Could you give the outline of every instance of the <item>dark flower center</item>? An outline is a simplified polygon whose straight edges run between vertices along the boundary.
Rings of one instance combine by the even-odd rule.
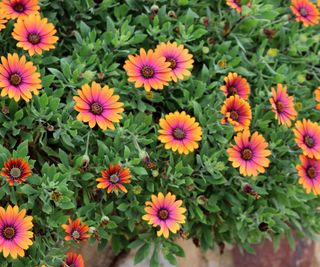
[[[10,176],[15,179],[17,179],[21,176],[21,172],[22,173],[20,168],[16,167],[12,167],[14,168],[11,168],[10,172]]]
[[[315,167],[312,166],[307,169],[307,174],[310,179],[314,179],[316,176],[316,171]]]
[[[179,128],[175,128],[173,132],[173,137],[178,140],[181,140],[185,138],[185,133],[183,129]]]
[[[237,91],[236,87],[232,86],[228,88],[228,97],[232,96],[237,95]]]
[[[25,8],[23,4],[19,3],[15,5],[14,4],[13,8],[16,12],[20,13],[24,12]]]
[[[154,69],[149,66],[145,66],[141,69],[141,73],[144,78],[148,79],[153,77],[155,73]]]
[[[120,179],[118,175],[119,174],[113,174],[109,177],[109,181],[112,183],[117,183]]]
[[[277,102],[276,105],[277,111],[280,113],[282,113],[284,109],[283,103],[281,102]]]
[[[230,118],[235,121],[238,121],[239,116],[237,112],[235,111],[231,111],[230,114]]]
[[[308,12],[305,8],[301,8],[299,11],[300,14],[304,17],[308,16]]]
[[[168,210],[164,209],[161,209],[160,211],[159,209],[158,216],[161,220],[165,220],[169,217],[169,213]]]
[[[20,75],[15,73],[14,75],[13,73],[10,77],[10,81],[11,85],[16,86],[20,85],[22,81],[22,79]]]
[[[28,41],[32,44],[34,45],[39,44],[41,39],[39,34],[35,33],[30,33],[28,36]]]
[[[80,237],[80,233],[79,232],[75,230],[75,231],[72,232],[72,235],[73,239],[78,239]]]
[[[242,153],[242,158],[245,160],[251,160],[253,156],[252,150],[248,148],[247,148],[243,150]]]
[[[15,229],[12,227],[10,226],[8,226],[4,228],[3,227],[2,234],[4,238],[4,239],[8,240],[12,240],[14,237],[16,233]]]
[[[170,66],[168,66],[172,69],[175,69],[177,65],[177,63],[175,59],[173,58],[169,58],[165,61],[170,62]]]
[[[96,102],[92,104],[90,108],[91,112],[96,115],[100,115],[103,111],[103,107],[98,103]]]
[[[304,141],[307,146],[307,147],[312,148],[313,148],[315,144],[315,139],[314,141],[313,137],[307,135],[307,136],[304,137]]]

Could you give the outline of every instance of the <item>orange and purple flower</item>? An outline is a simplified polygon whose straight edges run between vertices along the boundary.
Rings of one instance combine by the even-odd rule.
[[[320,19],[320,17],[318,9],[316,5],[310,1],[308,0],[292,0],[291,9],[293,13],[294,13],[296,17],[296,21],[301,22],[306,27],[318,24]]]
[[[48,23],[48,18],[41,18],[39,14],[35,14],[22,19],[20,17],[14,25],[13,34],[14,39],[18,41],[17,46],[23,49],[28,51],[30,56],[37,54],[41,55],[43,50],[48,51],[55,48],[55,44],[59,38],[54,34],[57,32],[54,25],[52,23]]]
[[[0,207],[0,250],[5,258],[10,254],[13,259],[17,259],[17,256],[24,257],[25,251],[34,243],[30,240],[33,236],[33,232],[29,231],[33,226],[32,221],[32,216],[25,216],[26,212],[25,208],[19,211],[18,205],[13,207],[9,205],[6,210],[2,207]]]
[[[229,123],[234,127],[235,131],[240,131],[246,129],[250,126],[252,115],[251,109],[249,103],[245,100],[241,98],[237,95],[230,97],[226,99],[221,109],[221,113],[225,116],[220,120],[224,124]]]
[[[81,90],[78,91],[79,96],[75,96],[73,97],[76,102],[74,108],[78,113],[77,118],[79,121],[88,122],[90,128],[94,128],[96,124],[103,130],[110,129],[115,130],[114,122],[118,123],[123,117],[119,114],[125,110],[122,107],[123,103],[117,101],[121,98],[117,95],[113,95],[115,89],[109,88],[106,84],[102,89],[100,83],[93,82],[90,88],[89,84],[83,85]]]
[[[225,84],[219,88],[221,89],[227,97],[238,95],[242,98],[246,100],[248,99],[250,92],[250,86],[246,79],[236,73],[231,73],[231,72],[224,78]]]
[[[162,234],[165,238],[169,238],[169,230],[173,233],[177,233],[177,231],[181,228],[181,224],[185,223],[186,216],[184,214],[186,211],[186,209],[180,206],[183,204],[182,200],[176,200],[176,196],[168,192],[165,197],[162,193],[158,193],[158,196],[154,195],[150,196],[152,201],[147,201],[145,204],[145,208],[146,214],[142,218],[154,227],[160,226],[160,228],[157,232],[157,236],[160,237]]]
[[[38,0],[2,0],[0,3],[0,9],[7,18],[12,19],[20,18],[24,18],[31,15],[40,13],[39,12],[40,8],[38,4]]]
[[[22,98],[28,102],[32,97],[32,92],[36,95],[40,94],[38,90],[42,88],[41,84],[40,75],[37,71],[37,69],[32,62],[26,60],[26,56],[19,58],[18,54],[14,53],[15,54],[8,54],[7,58],[1,56],[0,73],[0,89],[2,87],[1,96],[8,96],[18,102]]]
[[[5,162],[1,172],[0,175],[6,178],[10,186],[12,186],[16,183],[21,184],[25,182],[26,178],[32,175],[32,173],[29,165],[27,161],[26,161],[21,158],[11,158]]]
[[[320,127],[317,123],[313,122],[310,120],[303,119],[302,121],[297,121],[293,130],[295,137],[295,141],[297,144],[302,150],[304,155],[309,157],[312,158],[320,159]]]
[[[231,161],[234,168],[240,167],[240,174],[247,176],[256,176],[260,173],[265,173],[265,168],[269,166],[270,161],[267,157],[271,155],[271,151],[267,149],[268,145],[263,136],[257,132],[253,133],[250,139],[250,134],[249,130],[244,130],[243,132],[239,132],[235,137],[235,144],[226,150],[229,155],[229,161]]]
[[[151,89],[160,90],[164,88],[164,86],[168,85],[168,82],[171,81],[171,71],[170,67],[171,63],[166,61],[166,57],[158,57],[160,56],[149,49],[147,53],[142,47],[140,50],[140,55],[134,55],[136,56],[129,55],[128,58],[125,62],[124,68],[129,76],[128,81],[135,83],[135,88],[144,87],[147,92],[151,91]]]
[[[74,222],[70,217],[68,221],[70,223],[68,224],[63,224],[62,227],[65,231],[67,234],[67,236],[65,236],[65,240],[70,241],[68,240],[73,240],[77,242],[79,242],[88,239],[90,236],[90,234],[86,233],[89,231],[89,227],[86,224],[82,223],[81,224],[80,218],[77,218]]]
[[[241,5],[242,7],[241,1],[243,0],[226,0],[226,4],[231,7],[231,8],[236,10],[239,13],[243,12],[242,11]],[[249,0],[247,4],[248,8],[249,6],[250,8],[251,4],[250,0]]]
[[[174,113],[170,113],[160,120],[159,124],[161,128],[158,132],[160,133],[158,138],[161,142],[165,144],[165,149],[171,149],[174,151],[178,151],[180,155],[181,153],[187,154],[193,151],[199,147],[198,141],[202,140],[202,131],[199,123],[195,121],[195,118],[188,116],[184,111],[180,113],[177,111]]]
[[[84,263],[84,259],[83,259],[82,255],[74,253],[75,252],[69,252],[65,255],[68,257],[64,260],[64,265],[62,267],[66,266],[79,267],[85,267]]]
[[[187,77],[191,76],[191,72],[189,71],[193,66],[193,62],[194,62],[192,54],[189,54],[189,50],[185,48],[182,44],[178,45],[176,42],[170,43],[172,42],[163,43],[165,42],[161,43],[156,47],[155,52],[160,57],[165,57],[167,62],[170,62],[171,76],[171,77],[174,82],[185,79]]]
[[[104,169],[106,170],[101,171],[102,177],[96,179],[99,183],[97,184],[97,188],[106,189],[108,194],[114,190],[114,191],[118,192],[119,189],[126,193],[127,191],[126,187],[123,185],[131,182],[131,173],[129,169],[127,168],[122,168],[118,162],[117,164],[113,165],[114,164],[110,164],[109,168]]]
[[[293,96],[289,96],[287,93],[287,86],[283,86],[282,84],[277,84],[277,92],[272,86],[272,96],[269,100],[272,106],[272,111],[274,112],[279,124],[281,124],[285,125],[289,127],[292,125],[291,120],[293,120],[297,117],[297,113],[294,106],[294,100]]]
[[[300,165],[296,166],[297,171],[300,178],[299,180],[299,184],[301,184],[308,194],[309,194],[312,190],[315,195],[319,195],[320,193],[320,160],[313,159],[305,156],[304,155],[300,155]]]
[[[318,87],[315,91],[315,101],[319,103],[316,105],[316,109],[320,110],[320,87]]]

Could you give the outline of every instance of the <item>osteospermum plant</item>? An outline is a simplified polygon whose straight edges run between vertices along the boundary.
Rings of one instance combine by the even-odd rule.
[[[271,239],[276,248],[287,236],[292,248],[300,236],[312,237],[320,233],[319,222],[319,111],[320,99],[317,59],[320,1],[310,0],[276,1],[221,0],[157,1],[156,5],[147,0],[137,6],[131,1],[122,1],[121,5],[110,5],[109,1],[62,1],[2,0],[0,4],[0,36],[1,40],[0,85],[0,266],[71,266],[80,267],[96,265],[87,256],[98,246],[101,258],[108,249],[108,259],[100,259],[106,264],[133,249],[137,252],[133,262],[138,263],[148,258],[155,267],[164,256],[172,265],[179,265],[176,258],[186,254],[178,244],[187,238],[204,251],[229,244],[252,253],[255,245]]]

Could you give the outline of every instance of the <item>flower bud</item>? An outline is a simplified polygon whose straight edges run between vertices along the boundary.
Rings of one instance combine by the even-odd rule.
[[[249,184],[245,184],[243,188],[243,191],[248,194],[250,194],[251,193],[253,189],[251,185]]]
[[[134,189],[132,189],[134,194],[136,195],[140,195],[142,191],[142,187],[138,185],[137,185],[132,188]]]
[[[259,229],[261,232],[265,232],[269,229],[269,225],[267,223],[263,222],[259,224]]]
[[[168,16],[172,18],[176,18],[177,17],[175,11],[171,10],[168,12]]]
[[[197,200],[198,204],[202,205],[206,205],[208,203],[208,199],[203,195],[201,195],[197,197]]]
[[[108,216],[104,216],[101,218],[101,222],[102,226],[106,226],[109,222],[110,220]]]
[[[153,15],[157,15],[157,14],[159,10],[159,6],[154,4],[154,5],[151,6],[150,10]]]
[[[159,174],[158,170],[152,170],[152,176],[154,177],[158,177],[159,175]]]

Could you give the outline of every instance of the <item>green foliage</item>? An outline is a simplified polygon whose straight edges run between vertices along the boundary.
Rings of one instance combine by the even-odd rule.
[[[17,204],[34,217],[34,244],[27,252],[27,257],[16,260],[0,258],[1,265],[18,267],[45,264],[59,267],[67,249],[77,244],[63,240],[65,234],[60,226],[70,217],[79,217],[88,225],[95,228],[99,237],[99,248],[103,249],[110,242],[115,253],[137,248],[135,264],[151,256],[151,266],[158,266],[160,253],[174,265],[176,261],[175,256],[184,257],[184,252],[172,241],[179,235],[171,235],[169,240],[156,237],[156,229],[142,221],[144,204],[152,194],[170,191],[183,201],[187,211],[187,220],[183,227],[183,233],[198,242],[203,250],[208,250],[223,242],[238,245],[252,253],[251,245],[259,243],[265,239],[273,239],[276,248],[281,236],[286,236],[293,245],[292,228],[300,235],[310,236],[319,231],[319,201],[314,195],[307,195],[298,183],[295,168],[300,152],[295,144],[291,129],[278,126],[268,100],[271,95],[271,87],[280,82],[286,84],[297,102],[303,104],[298,117],[319,121],[319,112],[314,109],[313,91],[320,82],[319,26],[305,28],[293,20],[288,21],[289,1],[265,0],[253,0],[251,8],[244,7],[244,18],[227,6],[223,0],[160,0],[155,2],[159,7],[159,13],[151,19],[150,8],[155,1],[129,0],[123,1],[105,0],[99,6],[91,0],[57,1],[43,0],[41,4],[42,14],[56,25],[60,39],[56,49],[39,56],[30,57],[41,73],[43,90],[28,103],[1,98],[0,129],[0,166],[11,156],[19,156],[29,160],[33,173],[26,184],[10,187],[3,178],[0,190],[1,205]],[[271,164],[265,174],[252,178],[241,177],[228,161],[226,150],[235,133],[231,125],[222,125],[220,110],[224,97],[218,86],[223,85],[223,77],[230,71],[239,73],[248,79],[252,89],[250,100],[253,116],[251,129],[259,131],[269,143],[272,151]],[[195,61],[192,78],[169,86],[148,96],[143,89],[136,89],[128,82],[123,66],[128,55],[135,53],[142,47],[147,49],[169,40],[174,40],[185,45],[194,56]],[[89,130],[88,126],[76,120],[73,97],[81,85],[95,81],[112,86],[125,104],[123,119],[114,131]],[[162,115],[181,109],[196,117],[203,129],[203,138],[199,150],[186,156],[164,149],[157,139],[158,122]],[[131,170],[133,177],[127,193],[109,194],[96,188],[96,179],[109,164],[120,162]],[[0,34],[2,55],[15,51],[22,54],[11,37],[12,22]],[[243,192],[243,186],[248,182],[261,197],[257,199]],[[148,153],[157,168],[153,170],[143,163],[143,153]],[[82,168],[88,134],[90,134],[88,150],[89,166]],[[263,29],[272,29],[276,34],[274,38],[267,38]],[[261,233],[258,225],[263,222],[268,224],[269,230]],[[51,195],[57,191],[61,198],[53,200]],[[106,225],[101,220],[106,216],[110,219]],[[208,26],[203,23],[204,17],[208,18]],[[93,235],[89,242],[98,242]],[[167,15],[174,10],[175,16]]]

